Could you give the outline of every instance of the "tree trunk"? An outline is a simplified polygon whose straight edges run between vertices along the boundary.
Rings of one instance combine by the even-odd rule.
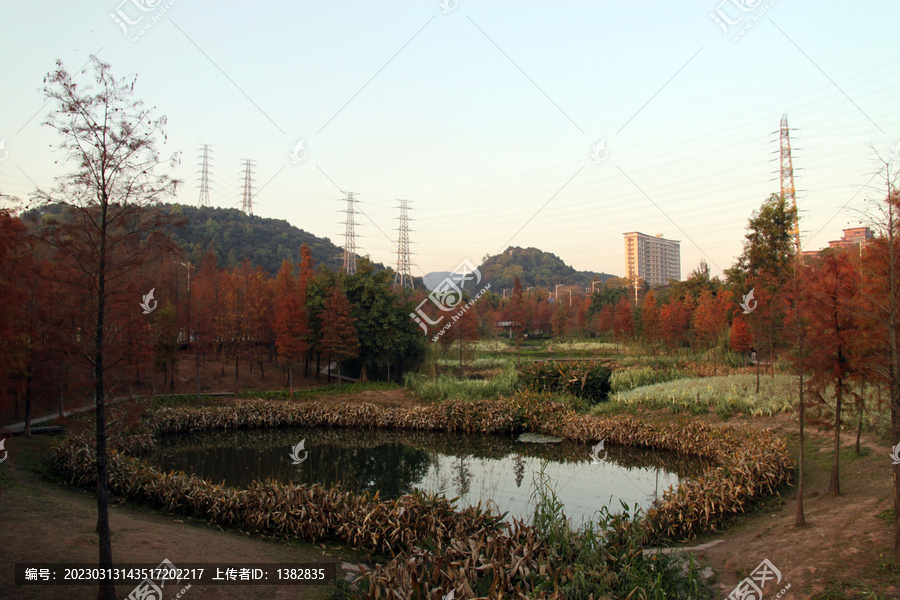
[[[293,363],[292,361],[288,363],[289,392],[289,397],[293,399],[293,392],[294,392],[293,388],[292,371]]]
[[[235,390],[234,395],[237,400],[239,396],[239,354],[236,349],[235,354],[235,382],[234,380]]]
[[[94,342],[94,362],[96,417],[96,474],[98,518],[96,527],[99,540],[99,568],[111,569],[113,565],[108,509],[108,477],[107,448],[104,352],[105,327],[106,243],[108,199],[104,197],[101,201],[99,260],[97,282],[97,300]],[[111,580],[102,580],[99,585],[98,596],[99,600],[116,600],[115,587]]]
[[[860,385],[859,412],[858,429],[856,438],[855,451],[857,456],[861,455],[860,441],[864,415],[865,393],[865,382],[861,380]]]
[[[805,441],[804,429],[805,421],[805,409],[803,387],[803,350],[801,334],[798,334],[799,360],[799,440],[800,446],[799,459],[798,490],[798,503],[795,518],[795,525],[800,526],[806,523],[803,503],[804,489],[804,459],[805,451],[804,447]]]
[[[195,370],[196,388],[196,400],[199,405],[201,392],[200,375],[200,356],[199,349],[196,349],[195,354],[196,372]]]
[[[774,346],[772,338],[770,338],[770,351],[769,360],[773,385],[775,381],[774,355]]]
[[[316,353],[316,364],[315,373],[317,382],[320,378],[320,364],[321,352],[317,350]]]
[[[756,394],[759,394],[760,390],[760,354],[757,350],[756,359]]]
[[[804,375],[803,366],[803,327],[799,317],[797,271],[800,261],[798,256],[793,265],[793,286],[795,321],[797,329],[798,365],[799,377],[799,403],[798,408],[799,416],[799,443],[798,488],[798,502],[795,517],[795,526],[801,526],[806,524],[803,501],[804,497],[805,422],[805,410],[803,380]]]
[[[828,494],[836,496],[840,494],[839,478],[840,446],[841,420],[841,408],[843,379],[837,378],[835,386],[835,397],[836,401],[835,412],[834,443],[834,453],[830,481],[828,490]]]
[[[26,373],[25,400],[25,423],[24,434],[27,438],[31,436],[31,409],[32,387],[32,363],[29,361],[28,367]]]

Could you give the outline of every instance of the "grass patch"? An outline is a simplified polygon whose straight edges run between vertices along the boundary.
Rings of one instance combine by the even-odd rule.
[[[645,386],[684,378],[688,376],[678,370],[674,365],[664,367],[648,366],[622,370],[614,372],[611,378],[611,394],[621,393]]]
[[[376,391],[396,389],[402,386],[391,382],[370,381],[366,382],[343,384],[334,383],[312,388],[294,390],[293,400],[307,400],[326,395],[353,394],[368,391]],[[289,390],[262,390],[258,391],[249,391],[240,393],[241,398],[269,400],[282,400],[291,399]]]
[[[578,530],[571,528],[550,480],[543,469],[534,478],[531,498],[535,505],[532,522],[535,533],[544,541],[551,561],[560,565],[543,576],[538,576],[534,591],[558,592],[564,598],[614,598],[635,597],[653,599],[678,598],[705,599],[713,597],[712,590],[700,575],[700,569],[690,554],[686,570],[680,557],[662,554],[644,556],[642,550],[645,544],[645,526],[640,508],[633,512],[625,502],[620,501],[623,511],[613,514],[605,505],[599,510],[596,522],[591,521]],[[556,579],[560,570],[565,573],[562,586],[558,588]]]
[[[408,373],[404,378],[404,384],[408,390],[424,400],[435,402],[453,399],[468,400],[479,400],[496,398],[514,393],[518,383],[518,373],[509,363],[506,368],[493,378],[485,380],[481,379],[462,379],[446,374],[433,378],[420,373]]]

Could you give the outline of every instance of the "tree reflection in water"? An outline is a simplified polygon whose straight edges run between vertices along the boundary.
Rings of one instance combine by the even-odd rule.
[[[463,507],[480,502],[495,505],[500,511],[530,520],[528,501],[531,479],[544,463],[569,516],[590,517],[602,505],[621,500],[647,508],[668,486],[698,475],[714,463],[708,460],[644,448],[609,446],[607,458],[600,464],[592,464],[589,445],[568,443],[542,444],[516,442],[515,437],[417,431],[327,428],[203,432],[161,438],[148,460],[161,470],[180,470],[236,488],[246,488],[251,482],[272,479],[286,483],[336,485],[354,492],[379,492],[380,499],[393,499],[418,489],[445,494],[451,487]],[[288,452],[300,440],[306,438],[307,460],[294,466]]]

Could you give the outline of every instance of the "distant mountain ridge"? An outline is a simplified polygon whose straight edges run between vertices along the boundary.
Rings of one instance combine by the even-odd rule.
[[[191,260],[199,262],[209,249],[215,250],[220,265],[237,266],[246,258],[272,275],[276,274],[285,259],[297,264],[301,261],[300,248],[304,243],[310,248],[315,267],[322,266],[337,272],[343,265],[343,249],[334,244],[327,238],[322,238],[297,227],[284,220],[248,215],[234,208],[199,207],[177,204],[168,204],[161,207],[172,215],[186,217],[186,222],[183,227],[172,227],[169,233]],[[383,270],[384,266],[376,262],[377,270]]]
[[[255,266],[260,266],[268,273],[274,276],[285,259],[297,264],[301,262],[300,249],[304,243],[310,248],[315,268],[323,266],[332,271],[339,271],[343,265],[343,249],[326,238],[319,237],[282,220],[249,215],[234,208],[198,207],[174,203],[155,205],[151,208],[184,220],[183,225],[172,225],[166,232],[185,252],[185,258],[199,264],[210,249],[216,253],[218,266],[237,267],[247,258]],[[29,210],[40,216],[64,213],[63,205],[50,204]],[[373,263],[377,272],[386,267],[380,263]]]

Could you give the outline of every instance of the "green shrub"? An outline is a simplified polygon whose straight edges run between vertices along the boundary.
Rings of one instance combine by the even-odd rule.
[[[524,388],[538,392],[568,393],[594,404],[607,400],[611,387],[610,381],[612,374],[612,369],[595,362],[585,361],[557,362],[553,361],[536,361],[522,369],[520,377]]]

